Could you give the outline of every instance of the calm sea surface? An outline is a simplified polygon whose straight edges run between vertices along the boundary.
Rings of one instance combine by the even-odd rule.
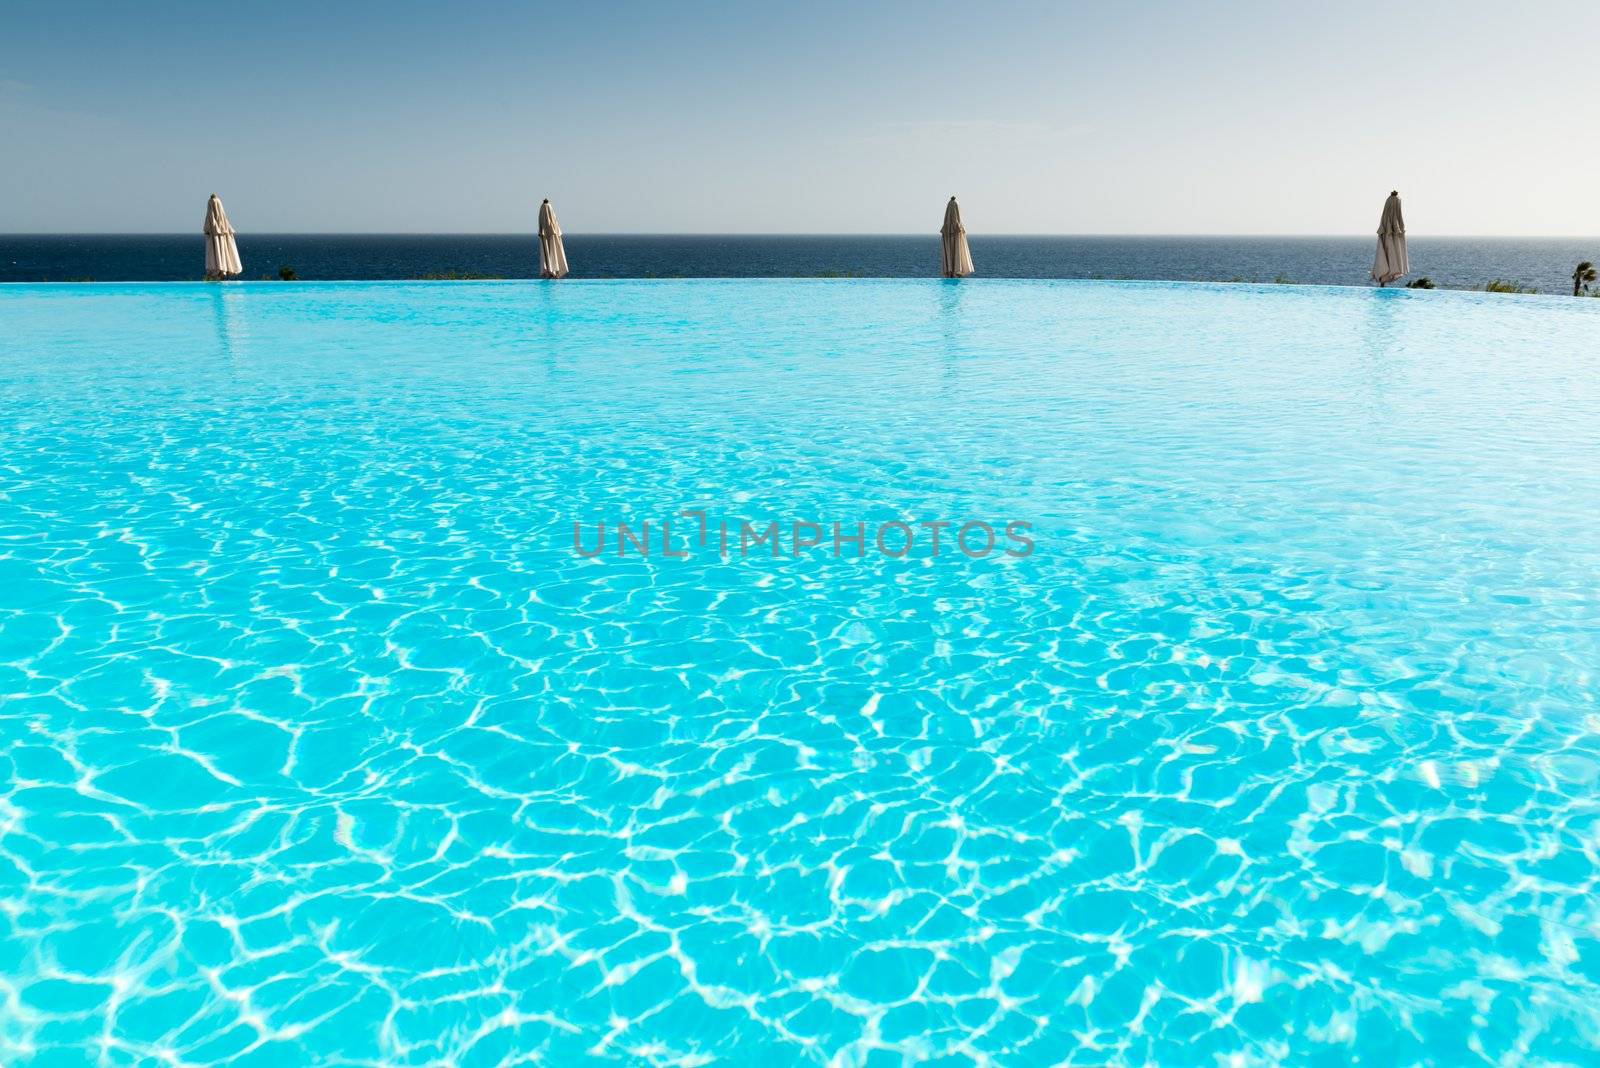
[[[1247,281],[1366,285],[1374,238],[1365,237],[1257,237],[975,236],[970,240],[980,275],[994,277]],[[568,235],[566,244],[575,277],[918,277],[937,273],[938,237],[928,236]],[[307,280],[411,279],[452,273],[523,279],[537,274],[537,248],[533,235],[243,235],[239,240],[247,280],[274,276],[285,265]],[[171,235],[0,235],[0,282],[186,280],[200,277],[203,256],[200,234]],[[1415,238],[1410,245],[1413,278],[1425,275],[1442,287],[1480,288],[1491,279],[1509,280],[1549,293],[1570,292],[1570,272],[1579,260],[1600,260],[1600,238]]]

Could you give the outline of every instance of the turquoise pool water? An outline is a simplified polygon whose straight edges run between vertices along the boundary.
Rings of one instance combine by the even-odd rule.
[[[1053,282],[703,282],[7,286],[0,302],[0,1063],[52,1064],[940,1063],[1380,1064],[1595,1063],[1600,1044],[1600,301],[1315,288]],[[1027,522],[1032,552],[932,553],[923,527],[907,556],[831,546],[721,554],[680,518],[677,555],[590,555],[598,523],[658,524],[686,510],[762,532],[766,524]]]

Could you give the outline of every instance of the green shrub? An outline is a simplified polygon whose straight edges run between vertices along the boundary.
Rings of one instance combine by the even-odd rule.
[[[1537,289],[1524,286],[1520,283],[1504,280],[1496,279],[1485,284],[1483,292],[1492,293],[1519,294],[1532,294],[1537,293]]]
[[[1435,284],[1428,277],[1424,276],[1411,282],[1407,283],[1405,288],[1412,289],[1427,290],[1431,290],[1436,288]]]
[[[1579,296],[1589,292],[1593,283],[1600,279],[1594,265],[1590,260],[1578,263],[1571,276],[1573,283],[1573,296]]]

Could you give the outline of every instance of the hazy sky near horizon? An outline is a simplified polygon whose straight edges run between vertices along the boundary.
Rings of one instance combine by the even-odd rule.
[[[595,4],[352,2],[251,4],[0,1],[0,232],[181,232],[199,229],[207,193],[219,191],[239,232],[507,232],[532,230],[540,197],[552,197],[567,232],[897,233],[937,231],[946,196],[958,193],[972,233],[1357,234],[1373,232],[1387,190],[1401,189],[1412,234],[1600,235],[1599,5],[1562,3],[1170,3]]]

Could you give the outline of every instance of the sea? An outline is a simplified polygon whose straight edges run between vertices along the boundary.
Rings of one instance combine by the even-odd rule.
[[[1367,285],[1374,237],[1080,236],[977,236],[969,240],[980,277],[1118,279]],[[570,235],[565,237],[568,256],[575,278],[783,277],[919,277],[938,273],[938,235]],[[537,244],[531,234],[246,234],[238,237],[246,280],[277,279],[285,268],[300,280],[410,280],[434,277],[528,278],[537,275]],[[0,282],[83,281],[176,281],[201,277],[203,240],[199,234],[75,235],[0,235]],[[1495,280],[1546,293],[1570,294],[1572,269],[1581,260],[1600,261],[1600,238],[1481,238],[1416,236],[1410,240],[1411,280],[1425,277],[1441,288],[1478,289]]]

